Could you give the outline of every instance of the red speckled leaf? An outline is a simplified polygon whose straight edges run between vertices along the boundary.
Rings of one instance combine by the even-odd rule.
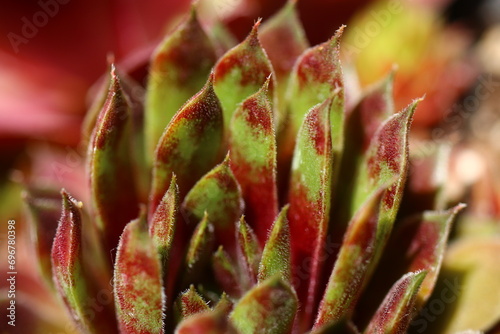
[[[392,334],[399,334],[406,333],[409,325],[415,314],[414,309],[419,289],[426,275],[426,271],[421,271],[417,272],[411,272],[407,274],[394,284],[376,313],[370,322],[364,333],[369,334],[383,333]]]
[[[116,324],[110,308],[101,306],[101,312],[89,312],[91,305],[96,300],[88,297],[97,296],[97,290],[84,269],[82,258],[82,235],[81,226],[82,226],[80,209],[82,204],[71,197],[66,191],[62,190],[63,204],[62,212],[53,243],[51,252],[53,276],[55,285],[67,308],[71,316],[79,328],[84,331],[90,333],[95,333],[112,332],[116,331]]]
[[[157,144],[165,128],[174,115],[185,102],[202,87],[216,60],[216,56],[214,46],[199,23],[195,8],[193,7],[188,19],[173,32],[165,38],[155,51],[152,57],[145,104],[145,117],[147,152],[148,160],[152,161]]]
[[[242,277],[241,276],[242,283],[247,289],[254,285],[257,281],[257,276],[259,264],[261,257],[261,250],[256,236],[250,226],[249,227],[242,216],[237,226],[237,249],[240,262]]]
[[[236,110],[230,125],[230,139],[229,143],[231,162],[231,168],[240,186],[245,204],[245,218],[250,226],[254,227],[261,245],[264,245],[267,238],[267,234],[278,212],[278,200],[276,178],[276,142],[271,105],[267,97],[267,88],[270,78],[263,87],[255,94],[246,99]]]
[[[197,226],[192,236],[187,249],[187,253],[185,259],[185,263],[184,282],[189,284],[197,281],[203,273],[206,266],[209,262],[214,248],[214,228],[210,221],[207,213],[205,212],[204,216],[200,223]]]
[[[272,277],[256,286],[242,297],[235,306],[230,315],[230,321],[239,332],[243,334],[269,334],[290,333],[298,307],[298,303],[296,295],[292,287],[277,275]]]
[[[289,204],[282,209],[282,210],[273,225],[270,231],[269,238],[263,250],[261,261],[259,266],[258,281],[261,282],[270,277],[279,273],[284,280],[289,280],[291,277],[291,257],[290,234],[290,230],[287,217],[289,208]]]
[[[126,333],[163,333],[163,320],[166,297],[163,292],[161,266],[156,247],[149,235],[144,211],[141,216],[127,225],[122,233],[118,247],[114,271],[114,290],[116,307],[120,330]]]
[[[226,53],[216,64],[214,70],[215,75],[214,86],[216,92],[221,101],[224,112],[224,128],[228,129],[231,118],[239,103],[240,103],[248,97],[258,91],[273,72],[271,64],[260,44],[258,37],[258,29],[260,22],[259,20],[254,26],[248,37],[238,45]],[[271,89],[274,87],[274,79],[272,79]],[[272,89],[270,95],[273,96]]]
[[[216,243],[221,244],[228,248],[230,251],[234,250],[234,246],[235,224],[242,215],[244,207],[240,188],[230,168],[229,155],[225,160],[200,179],[186,196],[182,206],[190,220],[201,221],[206,211],[215,227]]]
[[[196,291],[192,284],[189,289],[181,294],[177,299],[175,303],[175,311],[174,309],[176,319],[180,322],[181,320],[201,312],[209,311],[210,307]]]
[[[106,101],[97,121],[89,149],[90,169],[90,178],[92,207],[97,225],[104,237],[106,251],[116,247],[121,232],[126,224],[138,214],[138,201],[136,191],[136,186],[133,168],[132,150],[131,115],[128,101],[121,87],[120,80],[112,67],[110,87]]]
[[[311,109],[307,115],[299,132],[292,165],[292,171],[289,194],[290,209],[288,213],[291,235],[293,281],[302,305],[301,310],[304,314],[304,326],[309,326],[317,298],[318,281],[321,274],[323,246],[325,242],[329,219],[332,167],[332,150],[330,126],[330,114],[331,98]],[[305,262],[310,269],[304,271]]]
[[[224,313],[216,311],[209,312],[205,312],[196,314],[183,320],[177,327],[175,333],[178,334],[239,334],[228,322],[227,316]]]
[[[26,205],[28,216],[28,222],[30,227],[31,239],[36,253],[38,266],[42,277],[47,284],[54,289],[54,283],[52,277],[51,252],[52,245],[61,213],[61,196],[59,192],[53,191],[42,191],[30,190],[23,192],[23,199]]]
[[[314,328],[319,328],[329,323],[336,323],[350,316],[365,284],[367,283],[369,270],[372,265],[377,245],[376,238],[377,226],[380,204],[382,200],[385,188],[381,188],[374,193],[361,208],[351,221],[345,234],[342,246],[340,250],[334,267],[320,305]]]
[[[243,291],[243,287],[240,286],[239,272],[237,267],[232,261],[229,255],[225,251],[221,245],[212,257],[212,262],[214,274],[217,281],[224,291],[234,298],[240,297]]]
[[[298,16],[296,9],[296,1],[289,1],[286,5],[282,7],[280,11],[263,23],[259,36],[263,46],[266,51],[276,73],[279,83],[287,83],[283,80],[287,79],[297,59],[309,46],[304,30]]]
[[[213,88],[213,76],[210,76],[204,88],[187,102],[176,114],[163,134],[156,150],[153,171],[153,182],[150,203],[150,214],[154,211],[168,188],[172,173],[176,174],[181,199],[195,183],[203,175],[215,164],[222,139],[223,123],[221,106]]]
[[[287,103],[289,111],[288,119],[289,125],[289,138],[293,139],[298,131],[307,112],[314,106],[330,97],[335,90],[339,91],[337,101],[331,108],[342,110],[332,113],[332,131],[340,131],[343,121],[343,102],[344,98],[342,72],[339,56],[339,48],[340,40],[344,27],[341,27],[329,41],[306,50],[298,59],[293,69],[287,93]],[[336,118],[342,117],[340,121]],[[335,135],[332,139],[335,141]]]

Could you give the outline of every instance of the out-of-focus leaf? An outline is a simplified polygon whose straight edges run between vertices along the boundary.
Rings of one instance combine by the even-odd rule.
[[[230,125],[230,138],[229,145],[231,161],[231,168],[240,186],[245,204],[245,217],[249,224],[254,227],[261,245],[264,245],[267,238],[267,234],[278,212],[278,199],[276,179],[276,142],[271,105],[267,97],[267,88],[270,78],[259,91],[245,100],[236,110]]]
[[[241,277],[242,283],[248,288],[254,285],[257,281],[257,276],[259,264],[261,257],[261,250],[256,236],[254,232],[251,228],[245,221],[244,217],[241,218],[237,226],[237,249],[239,257],[242,276]]]
[[[175,311],[176,317],[179,322],[183,319],[187,318],[198,313],[209,311],[210,307],[196,291],[192,284],[189,289],[182,293],[177,299],[175,303]]]
[[[61,215],[53,243],[51,253],[54,282],[59,294],[62,298],[67,309],[78,327],[87,332],[92,333],[113,332],[117,329],[115,319],[110,308],[101,306],[100,312],[91,312],[92,296],[97,296],[97,291],[90,278],[85,271],[82,260],[83,256],[82,244],[81,215],[80,211],[82,204],[74,199],[64,190],[61,192],[63,199],[63,206]]]
[[[240,188],[231,170],[230,166],[229,155],[225,160],[200,179],[185,197],[182,207],[191,220],[200,221],[203,217],[206,210],[214,225],[217,244],[222,244],[230,250],[234,249],[235,224],[242,215],[244,207]]]
[[[259,266],[258,281],[261,282],[279,273],[284,280],[289,280],[291,277],[291,257],[290,234],[290,230],[287,217],[289,208],[287,204],[281,211],[273,225],[263,251],[261,261]]]
[[[330,127],[330,109],[332,101],[330,98],[313,108],[307,115],[299,132],[293,159],[289,195],[290,206],[288,215],[291,237],[292,261],[294,284],[301,302],[301,312],[304,312],[304,326],[308,327],[313,315],[314,307],[318,297],[318,286],[323,262],[321,258],[328,229],[332,171],[332,147]],[[304,270],[305,262],[309,262],[308,270]]]
[[[226,293],[235,298],[240,297],[244,289],[240,286],[239,273],[238,269],[222,246],[220,246],[217,251],[213,254],[212,259],[213,270],[216,278],[218,282],[223,289]]]
[[[216,311],[207,311],[209,312],[204,312],[193,315],[183,320],[177,327],[175,333],[178,334],[239,334],[228,321],[227,317],[224,313]]]
[[[221,105],[213,89],[213,76],[211,76],[201,91],[191,98],[175,115],[162,136],[156,149],[153,170],[153,181],[150,199],[150,214],[154,211],[168,188],[172,173],[176,174],[181,199],[198,179],[206,173],[216,163],[222,139],[223,125]],[[201,215],[198,221],[202,219]]]
[[[147,151],[148,161],[152,162],[157,144],[165,128],[175,114],[188,99],[202,87],[216,60],[215,48],[198,21],[196,10],[193,6],[188,19],[165,38],[155,51],[152,57],[145,104],[145,118]]]
[[[230,321],[239,332],[244,334],[249,333],[258,333],[267,334],[274,333],[278,334],[283,333],[290,333],[298,307],[298,301],[295,293],[292,287],[278,276],[274,276],[256,286],[249,291],[238,301],[230,315]]]
[[[369,334],[381,333],[394,334],[406,333],[411,321],[415,314],[414,308],[416,303],[418,292],[422,283],[426,276],[427,271],[420,271],[416,272],[411,272],[405,275],[394,284],[367,327],[364,333]]]
[[[166,299],[163,291],[161,265],[156,247],[149,235],[145,213],[141,211],[141,217],[127,224],[121,236],[117,251],[114,273],[114,289],[115,301],[120,330],[126,333],[164,333],[163,322]]]
[[[217,303],[214,308],[214,311],[224,313],[222,314],[228,315],[232,310],[234,305],[225,292],[221,295],[220,299]]]
[[[329,323],[335,323],[344,320],[351,315],[363,287],[367,282],[368,277],[367,273],[373,261],[376,247],[378,247],[376,236],[378,228],[377,224],[379,217],[379,210],[385,189],[380,187],[367,201],[353,218],[350,223],[344,237],[343,243],[341,248],[320,305],[317,317],[314,325],[314,329],[319,328]]]
[[[106,252],[117,246],[120,234],[124,227],[129,221],[137,216],[139,210],[134,172],[133,167],[131,134],[131,117],[128,99],[125,96],[121,86],[120,80],[116,74],[114,67],[111,68],[111,83],[106,101],[97,121],[89,148],[91,197],[94,214],[97,225],[104,238]]]
[[[258,91],[273,72],[271,64],[260,44],[258,36],[258,28],[261,21],[257,21],[247,38],[220,58],[214,69],[214,87],[218,97],[219,97],[224,111],[224,128],[228,129],[231,118],[239,103],[240,103],[248,97]],[[274,78],[272,77],[272,83],[270,89],[270,95],[273,96]]]

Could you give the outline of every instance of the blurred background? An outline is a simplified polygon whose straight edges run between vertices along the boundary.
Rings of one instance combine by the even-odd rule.
[[[439,143],[448,142],[450,162],[444,183],[449,202],[466,201],[469,206],[464,216],[489,227],[500,222],[500,79],[500,0],[302,0],[296,5],[311,46],[325,41],[344,23],[347,27],[342,43],[342,55],[349,83],[360,88],[368,87],[395,70],[394,92],[396,109],[401,109],[414,99],[425,95],[425,99],[418,108],[412,128],[412,153],[415,157],[424,156]],[[92,88],[106,70],[108,60],[111,54],[122,69],[143,84],[147,70],[147,63],[154,48],[166,33],[176,27],[190,6],[188,0],[48,0],[32,1],[0,0],[0,235],[5,238],[5,223],[9,218],[18,220],[18,243],[28,243],[22,212],[21,190],[24,186],[41,187],[47,184],[64,186],[79,199],[88,199],[85,175],[85,147],[80,147],[82,121],[93,97]],[[207,29],[222,20],[238,41],[246,37],[257,17],[268,18],[284,5],[285,0],[199,0],[200,18]],[[19,290],[36,291],[42,284],[34,272],[33,257],[27,252],[21,253],[18,262],[24,265]],[[47,307],[45,323],[52,324],[50,308],[58,308],[47,301],[37,301]],[[3,267],[5,258],[2,254],[0,261]]]

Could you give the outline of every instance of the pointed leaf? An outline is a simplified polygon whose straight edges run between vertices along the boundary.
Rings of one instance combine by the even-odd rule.
[[[185,319],[178,325],[175,331],[176,334],[237,334],[236,330],[228,323],[228,319],[224,313],[216,311],[212,311],[210,312],[205,312],[196,314]]]
[[[218,99],[214,92],[212,83],[213,77],[211,76],[203,89],[193,97],[179,110],[170,123],[161,138],[156,150],[153,171],[153,182],[151,196],[150,213],[154,211],[168,188],[172,173],[176,174],[181,199],[195,182],[215,164],[222,139],[222,110]]]
[[[229,256],[225,251],[221,245],[212,257],[212,262],[214,274],[218,282],[224,291],[225,291],[231,296],[235,298],[240,297],[243,290],[241,286],[240,287],[239,273],[235,264],[231,260]]]
[[[276,275],[256,286],[241,298],[234,308],[230,315],[230,321],[239,332],[243,334],[251,333],[268,334],[274,333],[278,334],[283,333],[290,333],[298,307],[298,303],[296,295],[292,287]]]
[[[206,210],[214,225],[217,243],[222,244],[230,249],[234,249],[235,224],[242,215],[244,206],[242,199],[240,188],[229,166],[229,159],[227,156],[223,163],[218,165],[199,180],[186,196],[182,206],[185,211],[191,220],[200,221],[203,217]]]
[[[166,297],[163,292],[160,260],[155,245],[149,235],[144,211],[139,218],[127,224],[121,236],[118,246],[114,272],[114,290],[116,307],[120,330],[126,333],[163,333],[163,321]]]
[[[120,233],[126,224],[138,215],[138,203],[135,180],[131,155],[132,150],[131,135],[131,116],[128,101],[121,87],[120,80],[116,74],[114,67],[112,67],[111,82],[107,98],[96,125],[89,149],[90,167],[90,176],[92,207],[97,225],[104,237],[107,251],[117,246]]]
[[[342,112],[336,112],[332,113],[332,131],[341,131],[343,121],[336,119],[343,116],[343,102],[344,98],[342,73],[339,56],[340,40],[344,27],[341,27],[329,41],[306,50],[298,59],[293,69],[287,93],[288,106],[289,110],[289,137],[293,139],[303,121],[305,115],[312,107],[324,101],[331,96],[335,89],[339,91],[337,100],[331,108],[342,109]],[[333,135],[332,139],[335,143],[337,136]]]
[[[175,305],[175,309],[176,317],[179,321],[186,318],[201,312],[209,311],[210,307],[196,291],[192,284],[189,289],[181,294],[177,299]]]
[[[255,234],[251,228],[245,221],[242,215],[237,227],[237,237],[238,253],[243,276],[242,278],[245,282],[245,284],[248,288],[254,285],[257,281],[257,277],[259,262],[261,258],[261,251]]]
[[[36,191],[31,190],[23,192],[23,199],[26,204],[31,235],[31,239],[35,249],[37,258],[37,263],[42,277],[47,284],[54,289],[54,282],[52,277],[51,250],[59,219],[61,215],[61,204],[60,193],[50,191],[41,193]]]
[[[317,298],[317,291],[322,264],[321,258],[328,228],[330,204],[332,165],[332,148],[330,130],[330,111],[331,99],[328,99],[310,110],[299,132],[293,159],[289,195],[290,208],[288,214],[290,224],[293,276],[297,278],[294,283],[302,306],[301,310],[307,314],[303,317],[308,324],[313,312],[313,308]],[[307,261],[311,270],[304,270],[307,272],[300,274]]]
[[[279,82],[287,83],[282,79],[287,79],[297,59],[309,46],[304,30],[298,16],[296,5],[296,1],[288,1],[286,5],[282,7],[280,11],[263,23],[259,36],[262,44],[272,64],[277,76]]]
[[[349,224],[348,229],[345,234],[342,246],[340,250],[320,305],[314,328],[319,328],[328,323],[335,323],[343,320],[350,316],[362,290],[368,279],[367,274],[373,261],[375,250],[378,246],[376,242],[377,225],[379,213],[379,208],[386,188],[381,188],[372,195],[353,218]]]
[[[289,208],[289,204],[282,209],[282,210],[273,225],[267,242],[263,251],[261,261],[259,266],[258,281],[261,282],[274,275],[279,274],[282,279],[287,280],[291,279],[291,261],[290,230],[287,217]]]
[[[81,211],[82,203],[75,200],[64,190],[62,190],[63,204],[62,213],[53,243],[51,252],[53,276],[55,285],[58,291],[77,326],[86,332],[93,333],[111,332],[115,331],[116,325],[110,309],[106,307],[99,312],[94,313],[89,312],[91,304],[96,301],[88,297],[98,294],[91,282],[90,278],[84,270],[82,258],[82,251]]]
[[[416,302],[419,289],[426,275],[426,271],[420,271],[415,273],[411,272],[402,277],[399,281],[394,284],[368,326],[364,333],[369,334],[381,333],[394,334],[406,333],[409,325],[414,315],[414,307]]]
[[[229,315],[229,314],[232,310],[234,305],[225,292],[223,292],[220,299],[217,303],[213,309],[213,310],[217,312],[221,312],[222,314]]]
[[[216,60],[215,50],[210,40],[202,28],[197,17],[196,9],[193,7],[187,20],[172,33],[165,38],[155,51],[152,57],[145,104],[145,120],[148,161],[152,161],[157,144],[165,128],[175,114],[188,99],[202,87]]]
[[[204,271],[205,267],[209,262],[214,246],[214,227],[209,221],[207,213],[206,212],[203,218],[194,231],[188,247],[185,262],[184,282],[195,282],[200,274]]]
[[[235,111],[230,127],[230,146],[231,168],[240,186],[246,207],[246,219],[250,226],[254,227],[261,245],[265,244],[267,233],[271,226],[274,219],[278,213],[278,203],[276,171],[276,142],[271,105],[267,97],[267,88],[270,78],[265,85],[255,94],[246,99]]]
[[[258,28],[261,21],[257,21],[249,35],[245,40],[235,47],[227,52],[216,64],[214,70],[215,77],[214,84],[215,90],[221,101],[224,112],[224,128],[228,129],[231,118],[239,103],[259,90],[268,78],[273,72],[271,64],[260,44],[258,37]],[[274,87],[274,79],[272,79],[273,83],[271,87]],[[271,97],[273,95],[271,90]]]

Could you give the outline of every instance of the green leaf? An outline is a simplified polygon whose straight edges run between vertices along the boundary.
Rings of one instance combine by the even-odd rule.
[[[258,28],[261,21],[257,21],[247,38],[220,58],[214,68],[214,76],[215,74],[214,87],[217,95],[220,99],[224,112],[224,129],[228,129],[231,118],[238,105],[249,96],[258,91],[273,72],[271,64],[260,44],[258,37]],[[274,87],[274,79],[272,79],[273,84],[271,88]],[[274,96],[271,90],[271,96]]]
[[[228,155],[225,160],[200,179],[185,197],[182,207],[187,214],[190,220],[199,221],[202,219],[206,211],[214,225],[217,244],[222,244],[232,250],[234,250],[234,246],[235,224],[242,215],[244,207],[240,188],[230,168]]]
[[[168,188],[172,173],[176,174],[181,199],[195,183],[201,177],[215,164],[221,146],[223,126],[221,105],[213,89],[213,76],[211,76],[201,91],[191,98],[176,114],[163,134],[156,149],[153,170],[153,181],[150,199],[150,213],[154,212]]]
[[[329,219],[332,170],[332,147],[330,125],[330,108],[332,99],[330,98],[311,109],[307,115],[299,132],[292,165],[289,198],[290,207],[288,217],[290,225],[293,275],[295,287],[302,305],[301,311],[305,312],[304,319],[304,326],[309,327],[317,295],[317,291],[323,263],[320,259],[323,255]],[[304,270],[305,262],[309,262],[309,270]]]
[[[228,315],[232,310],[234,305],[225,292],[224,291],[219,300],[213,309],[214,311],[224,313],[222,314]]]
[[[111,74],[111,83],[106,101],[97,121],[89,149],[90,169],[91,201],[97,226],[104,238],[106,252],[115,247],[119,240],[120,232],[129,221],[137,216],[139,208],[136,191],[135,174],[133,169],[132,148],[131,116],[128,100],[124,94],[118,77],[112,65]]]
[[[250,226],[254,227],[261,245],[265,243],[268,232],[278,212],[278,201],[276,171],[276,143],[273,118],[271,105],[267,97],[267,90],[270,79],[269,77],[263,87],[256,93],[247,98],[236,110],[230,125],[230,137],[229,144],[231,163],[231,168],[241,188],[244,201],[246,205],[245,217]]]
[[[176,318],[179,322],[183,319],[187,318],[198,313],[209,311],[210,307],[196,291],[192,284],[189,289],[182,293],[177,299],[175,303],[175,310]]]
[[[382,333],[393,334],[406,333],[414,314],[414,307],[416,302],[419,289],[427,273],[426,271],[421,271],[417,272],[411,272],[403,276],[400,280],[395,283],[373,317],[364,333],[368,334],[373,333]]]
[[[257,238],[251,227],[247,225],[243,216],[242,216],[237,226],[237,249],[239,257],[243,283],[248,289],[257,282],[257,276],[259,264],[261,257],[261,250],[259,246]]]
[[[364,286],[368,280],[368,273],[373,261],[376,247],[378,247],[376,236],[378,228],[377,224],[379,217],[379,208],[386,188],[380,188],[371,196],[352,219],[344,236],[344,239],[320,305],[316,320],[314,325],[314,329],[319,328],[328,323],[335,323],[344,320],[350,316]]]
[[[82,224],[80,210],[83,204],[75,200],[64,190],[62,190],[63,204],[62,212],[54,239],[51,254],[54,283],[65,305],[71,316],[79,328],[84,331],[90,333],[95,333],[112,332],[116,331],[116,325],[113,314],[113,310],[107,307],[100,305],[101,309],[100,312],[91,312],[92,303],[96,301],[88,296],[97,296],[97,289],[83,267],[82,232],[81,228]]]
[[[212,264],[215,277],[217,281],[224,291],[234,298],[239,298],[244,290],[241,285],[238,268],[233,262],[230,257],[227,253],[223,248],[223,246],[219,246],[218,250],[213,254],[212,259]]]
[[[153,160],[155,148],[165,128],[175,114],[187,100],[201,88],[216,61],[215,49],[199,22],[197,16],[196,9],[193,7],[189,16],[185,22],[178,27],[175,31],[168,35],[153,53],[148,81],[145,105],[145,117],[147,152],[149,163]]]
[[[261,282],[277,274],[285,280],[290,280],[291,276],[291,257],[290,234],[290,230],[287,217],[289,208],[287,204],[281,211],[271,229],[268,240],[263,251],[261,261],[259,266],[258,281]]]
[[[161,263],[154,243],[149,235],[144,209],[140,217],[127,224],[121,236],[118,246],[114,272],[114,287],[115,301],[120,330],[126,333],[164,333],[163,322],[166,297],[163,292],[162,281]]]
[[[193,315],[183,320],[177,327],[175,331],[176,334],[192,334],[196,333],[211,334],[239,334],[228,322],[228,320],[225,314],[221,312],[215,311],[208,311]]]
[[[243,334],[253,333],[266,334],[273,334],[290,333],[298,307],[298,303],[296,295],[292,287],[278,276],[274,276],[256,286],[249,291],[238,301],[230,315],[230,321],[239,332]]]

